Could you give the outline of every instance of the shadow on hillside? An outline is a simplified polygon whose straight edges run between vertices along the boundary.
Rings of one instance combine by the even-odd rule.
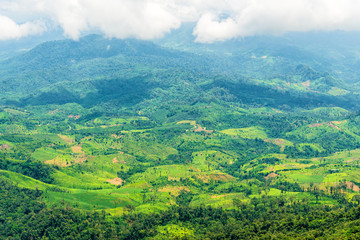
[[[56,87],[50,90],[43,90],[20,99],[20,105],[25,106],[32,105],[30,106],[53,104],[77,103],[87,108],[111,101],[120,106],[132,106],[142,101],[149,96],[152,88],[156,87],[154,84],[147,81],[147,77],[136,77],[129,79],[96,80],[86,82],[86,88],[83,84],[77,83],[72,84],[70,83]],[[84,97],[80,97],[82,92],[88,92]]]

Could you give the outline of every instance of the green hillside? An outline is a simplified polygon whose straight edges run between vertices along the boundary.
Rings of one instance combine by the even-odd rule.
[[[201,51],[175,50],[146,41],[105,39],[96,35],[90,35],[75,42],[70,40],[47,42],[27,52],[0,62],[0,179],[1,183],[0,220],[0,237],[6,239],[66,239],[123,239],[269,239],[314,238],[333,239],[357,238],[359,222],[360,176],[360,133],[359,96],[357,90],[330,73],[293,59],[289,72],[269,78],[250,70],[232,72],[237,64],[232,57],[227,58],[220,54],[201,54]],[[267,72],[279,62],[269,57]],[[261,54],[255,51],[247,54]]]

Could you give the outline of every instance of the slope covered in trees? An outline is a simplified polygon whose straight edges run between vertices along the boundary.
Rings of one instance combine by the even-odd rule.
[[[359,166],[360,152],[359,104],[357,87],[348,81],[340,81],[339,76],[310,63],[306,57],[287,58],[288,71],[278,72],[270,70],[280,63],[272,58],[253,58],[250,49],[248,62],[237,65],[239,59],[221,54],[222,46],[217,46],[217,51],[204,53],[206,49],[190,50],[169,48],[148,42],[132,40],[109,40],[92,34],[76,42],[68,40],[44,43],[30,51],[1,62],[0,71],[1,104],[0,109],[0,162],[1,200],[1,237],[29,239],[137,239],[142,238],[163,239],[310,238],[357,238],[360,194]],[[263,66],[265,60],[267,67],[261,75],[252,68],[242,69],[248,64]],[[246,57],[240,45],[233,52]]]

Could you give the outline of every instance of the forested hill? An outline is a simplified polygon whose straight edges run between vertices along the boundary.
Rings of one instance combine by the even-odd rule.
[[[335,31],[331,32],[316,31],[310,32],[294,32],[285,34],[278,36],[257,36],[235,39],[223,42],[216,42],[212,44],[203,44],[194,42],[196,38],[191,34],[195,26],[191,23],[188,23],[165,37],[156,41],[159,45],[188,52],[195,52],[201,54],[217,55],[219,57],[226,57],[237,64],[235,68],[227,69],[233,73],[238,72],[244,74],[249,74],[262,78],[282,74],[288,75],[300,64],[308,65],[321,72],[327,72],[339,79],[349,83],[357,83],[359,72],[359,50],[360,32]]]
[[[286,60],[286,69],[279,71],[275,69],[283,65],[273,56],[254,57],[258,50],[254,50],[251,56],[241,48],[235,48],[236,57],[217,54],[182,51],[163,47],[147,41],[107,39],[97,35],[89,35],[77,41],[67,40],[47,42],[42,44],[27,52],[1,62],[0,69],[0,91],[3,103],[20,106],[46,104],[61,104],[74,102],[86,107],[91,107],[114,100],[118,105],[127,106],[141,103],[145,101],[162,102],[177,98],[187,101],[191,99],[198,101],[206,101],[210,98],[226,102],[241,102],[245,104],[257,104],[265,106],[281,107],[301,107],[338,106],[350,109],[357,108],[357,88],[352,87],[328,73],[315,70],[310,66],[297,61]],[[259,67],[265,74],[259,74]]]

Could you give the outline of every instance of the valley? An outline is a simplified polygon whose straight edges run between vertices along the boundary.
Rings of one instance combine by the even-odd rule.
[[[252,64],[262,61],[257,67],[267,66],[262,74],[247,74],[236,67],[237,61],[223,56],[193,53],[137,40],[109,40],[96,35],[90,35],[77,41],[65,40],[45,43],[27,52],[3,61],[0,68],[1,105],[0,110],[0,178],[4,186],[1,192],[29,200],[25,216],[36,215],[40,219],[49,219],[48,215],[65,217],[59,228],[64,231],[66,223],[79,220],[79,226],[92,226],[91,230],[99,239],[168,239],[216,239],[241,237],[246,238],[268,238],[270,224],[276,237],[283,238],[300,238],[303,233],[309,238],[344,238],[351,233],[358,234],[358,217],[360,192],[360,131],[359,90],[355,84],[343,81],[326,71],[316,70],[300,60],[281,59],[291,71],[274,72],[280,57],[252,58]],[[32,232],[28,231],[8,232],[9,236],[28,238],[43,236],[50,237],[50,233]],[[1,218],[9,226],[23,221],[23,227],[30,222],[21,218],[18,222]],[[105,230],[101,232],[92,225],[95,217]],[[1,211],[16,215],[7,209],[9,205],[3,203]],[[276,212],[270,222],[265,221],[272,210]],[[296,219],[285,229],[284,220]],[[337,214],[344,217],[325,222]],[[21,203],[14,212],[23,212]],[[2,234],[7,231],[5,227],[0,229]],[[78,220],[68,220],[76,215]]]

